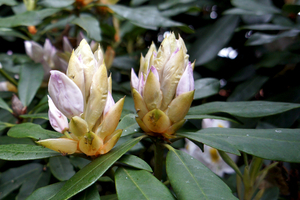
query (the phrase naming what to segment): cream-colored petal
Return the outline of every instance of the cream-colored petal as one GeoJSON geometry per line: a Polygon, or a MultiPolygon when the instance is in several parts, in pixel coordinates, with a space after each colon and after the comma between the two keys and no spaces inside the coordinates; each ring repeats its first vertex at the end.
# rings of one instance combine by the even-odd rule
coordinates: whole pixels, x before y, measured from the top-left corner
{"type": "Polygon", "coordinates": [[[42,140],[35,142],[43,146],[58,152],[64,154],[71,154],[75,153],[77,149],[78,141],[74,140],[75,139],[63,138],[57,138],[53,139],[48,139],[42,140]]]}
{"type": "Polygon", "coordinates": [[[170,127],[169,128],[164,134],[171,135],[175,133],[176,131],[182,127],[186,120],[187,119],[182,119],[182,120],[176,123],[175,123],[170,127]]]}
{"type": "Polygon", "coordinates": [[[121,99],[116,103],[116,104],[112,106],[106,115],[105,115],[103,120],[99,127],[97,128],[96,135],[103,139],[103,140],[115,131],[115,130],[118,125],[121,115],[125,99],[125,97],[121,99]]]}
{"type": "Polygon", "coordinates": [[[111,73],[108,78],[108,90],[112,95],[112,80],[111,73]]]}
{"type": "Polygon", "coordinates": [[[103,53],[99,44],[98,47],[96,51],[94,52],[94,56],[96,60],[99,64],[103,64],[104,58],[103,53]]]}
{"type": "Polygon", "coordinates": [[[87,134],[80,139],[79,144],[79,149],[84,153],[89,156],[93,156],[97,155],[97,151],[101,148],[103,144],[103,140],[97,136],[97,135],[92,132],[88,132],[87,134]]]}
{"type": "Polygon", "coordinates": [[[88,128],[87,122],[83,119],[80,117],[76,116],[72,118],[69,124],[70,128],[69,127],[70,132],[74,134],[76,137],[80,139],[83,136],[89,131],[88,128]]]}
{"type": "Polygon", "coordinates": [[[105,154],[111,150],[115,145],[119,139],[122,133],[122,131],[123,130],[119,129],[115,131],[110,135],[105,138],[104,144],[103,146],[98,153],[101,154],[105,154]]]}
{"type": "Polygon", "coordinates": [[[134,118],[136,119],[136,121],[142,130],[146,133],[152,132],[151,131],[144,123],[139,117],[134,118]]]}
{"type": "Polygon", "coordinates": [[[89,130],[93,130],[94,125],[101,116],[104,109],[108,93],[108,89],[107,72],[106,68],[104,64],[102,64],[94,75],[93,78],[90,90],[90,94],[85,111],[85,116],[84,114],[85,119],[88,124],[88,126],[89,130]]]}
{"type": "Polygon", "coordinates": [[[147,112],[148,114],[148,110],[143,98],[137,90],[133,88],[132,90],[132,94],[134,102],[134,105],[138,115],[141,120],[147,112]]]}
{"type": "Polygon", "coordinates": [[[146,126],[153,132],[158,133],[162,133],[166,131],[171,125],[171,122],[167,115],[162,111],[158,109],[154,109],[146,114],[143,118],[143,121],[146,126]]]}
{"type": "Polygon", "coordinates": [[[152,42],[151,46],[150,46],[148,51],[144,59],[143,60],[143,65],[141,65],[140,72],[144,72],[142,73],[147,74],[150,66],[149,63],[150,65],[150,61],[153,55],[153,52],[156,53],[156,47],[154,43],[152,42]]]}
{"type": "Polygon", "coordinates": [[[162,100],[162,93],[160,89],[160,85],[159,81],[152,71],[151,71],[148,76],[146,82],[144,89],[144,91],[143,98],[148,109],[148,110],[152,110],[156,108],[160,108],[160,107],[162,100]]]}
{"type": "Polygon", "coordinates": [[[166,64],[163,70],[163,72],[161,82],[161,90],[163,94],[163,98],[161,108],[163,110],[165,110],[174,97],[178,83],[184,71],[184,56],[183,51],[181,48],[176,54],[175,53],[166,64]]]}
{"type": "Polygon", "coordinates": [[[182,94],[175,98],[170,104],[165,112],[173,124],[183,119],[186,115],[189,110],[190,107],[193,100],[194,95],[194,91],[190,91],[182,94]]]}

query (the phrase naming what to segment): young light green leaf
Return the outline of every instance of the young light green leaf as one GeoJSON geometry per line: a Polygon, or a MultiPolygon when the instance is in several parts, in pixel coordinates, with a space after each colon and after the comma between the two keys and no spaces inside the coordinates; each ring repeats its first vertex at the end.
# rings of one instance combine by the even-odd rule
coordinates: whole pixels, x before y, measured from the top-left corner
{"type": "Polygon", "coordinates": [[[14,112],[12,110],[5,101],[1,98],[0,99],[0,108],[4,109],[10,112],[10,113],[14,112]]]}
{"type": "Polygon", "coordinates": [[[101,41],[101,31],[99,22],[96,18],[91,15],[85,14],[81,14],[80,17],[76,18],[72,21],[72,23],[77,25],[84,29],[87,33],[89,38],[98,42],[101,41]]]}
{"type": "Polygon", "coordinates": [[[39,172],[33,175],[25,181],[22,185],[18,194],[16,198],[16,200],[24,200],[29,196],[30,196],[32,192],[41,187],[47,186],[50,180],[51,174],[49,169],[48,169],[45,171],[39,172]]]}
{"type": "Polygon", "coordinates": [[[193,44],[189,51],[190,53],[191,59],[189,60],[196,60],[195,64],[196,66],[201,65],[211,60],[215,57],[216,57],[218,53],[227,43],[230,39],[233,34],[238,22],[239,18],[237,16],[231,15],[233,16],[225,16],[218,20],[210,27],[198,34],[202,34],[197,37],[198,38],[193,44]]]}
{"type": "Polygon", "coordinates": [[[39,125],[31,123],[22,123],[11,128],[8,132],[8,136],[18,138],[23,138],[28,137],[37,140],[41,139],[56,138],[63,136],[62,134],[54,131],[51,131],[44,129],[39,125]]]}
{"type": "Polygon", "coordinates": [[[73,166],[70,161],[69,158],[62,156],[57,156],[55,157],[51,157],[49,160],[49,167],[54,177],[61,181],[65,181],[71,178],[75,173],[73,166]]]}
{"type": "Polygon", "coordinates": [[[36,163],[33,163],[25,165],[17,168],[12,168],[6,171],[1,174],[0,184],[1,198],[3,198],[13,191],[19,187],[28,179],[32,178],[32,176],[36,176],[36,175],[41,173],[42,171],[43,166],[40,164],[36,163]]]}
{"type": "Polygon", "coordinates": [[[120,157],[141,140],[145,136],[140,136],[142,137],[135,138],[115,148],[108,153],[99,157],[79,171],[72,177],[71,177],[55,196],[51,198],[51,200],[62,199],[67,199],[73,196],[91,185],[101,177],[111,165],[117,161],[120,157]]]}
{"type": "Polygon", "coordinates": [[[201,78],[203,79],[196,80],[195,83],[195,88],[194,99],[199,99],[211,96],[219,93],[220,83],[218,79],[212,78],[201,78]]]}
{"type": "Polygon", "coordinates": [[[169,151],[167,155],[166,166],[167,174],[169,178],[171,184],[178,199],[199,199],[214,200],[227,199],[225,200],[237,199],[231,192],[228,186],[216,175],[209,169],[203,165],[203,164],[186,153],[185,152],[173,149],[169,151]]]}
{"type": "MultiPolygon", "coordinates": [[[[212,141],[217,140],[222,140],[230,144],[229,148],[233,146],[237,149],[243,152],[262,158],[272,160],[284,161],[289,162],[300,162],[300,155],[294,153],[300,151],[300,135],[299,133],[300,129],[245,129],[223,128],[207,128],[199,131],[195,133],[187,133],[187,136],[192,135],[198,134],[200,136],[197,138],[205,137],[203,138],[209,137],[212,141]],[[281,149],[284,147],[284,150],[281,149]]],[[[201,138],[196,141],[201,142],[201,138]]],[[[184,136],[183,132],[181,135],[184,136]]]]}
{"type": "Polygon", "coordinates": [[[66,182],[60,182],[53,184],[40,188],[32,193],[26,200],[40,200],[42,196],[44,200],[47,200],[53,197],[65,183],[66,182]]]}
{"type": "Polygon", "coordinates": [[[240,102],[214,102],[208,103],[190,108],[189,112],[187,113],[190,115],[194,115],[209,114],[213,113],[222,112],[228,113],[234,116],[249,118],[269,116],[272,115],[285,112],[300,107],[300,104],[288,103],[279,102],[257,101],[244,101],[240,102]]]}
{"type": "Polygon", "coordinates": [[[20,78],[18,86],[18,94],[23,106],[28,106],[31,102],[35,95],[42,82],[43,78],[44,71],[42,65],[39,63],[32,63],[30,64],[23,64],[20,70],[20,78]]]}
{"type": "Polygon", "coordinates": [[[38,159],[51,157],[56,156],[61,154],[50,149],[45,148],[41,146],[32,145],[24,144],[9,144],[7,145],[0,145],[0,159],[7,160],[33,160],[38,159]]]}
{"type": "Polygon", "coordinates": [[[119,167],[115,174],[116,188],[119,200],[129,200],[152,199],[162,199],[166,200],[171,199],[175,199],[174,197],[165,185],[164,185],[151,174],[149,172],[142,170],[131,169],[127,168],[119,167]]]}
{"type": "Polygon", "coordinates": [[[136,168],[138,169],[142,169],[147,171],[152,172],[152,169],[151,168],[145,161],[138,157],[133,155],[125,155],[123,156],[117,161],[123,163],[136,168]]]}

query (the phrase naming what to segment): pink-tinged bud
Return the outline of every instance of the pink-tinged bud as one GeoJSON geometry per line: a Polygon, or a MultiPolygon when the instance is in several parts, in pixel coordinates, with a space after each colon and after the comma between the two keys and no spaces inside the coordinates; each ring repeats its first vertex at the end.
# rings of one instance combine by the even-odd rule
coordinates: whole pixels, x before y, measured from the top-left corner
{"type": "Polygon", "coordinates": [[[176,92],[176,97],[183,93],[188,92],[194,90],[194,85],[193,70],[191,64],[192,63],[189,63],[184,72],[178,84],[176,92]]]}
{"type": "Polygon", "coordinates": [[[105,106],[103,115],[105,116],[107,112],[111,109],[111,107],[115,105],[114,99],[113,98],[110,92],[108,92],[108,94],[105,106]]]}
{"type": "Polygon", "coordinates": [[[143,96],[143,93],[145,82],[143,73],[141,71],[140,75],[138,88],[138,92],[142,95],[140,96],[143,96]]]}
{"type": "Polygon", "coordinates": [[[56,130],[58,132],[62,133],[69,128],[68,123],[67,117],[58,110],[54,104],[49,95],[48,97],[48,101],[49,109],[48,113],[49,121],[54,130],[56,130]]]}
{"type": "Polygon", "coordinates": [[[48,91],[54,103],[59,110],[66,116],[70,119],[74,116],[80,116],[83,112],[84,107],[83,96],[80,90],[76,84],[64,74],[63,73],[56,70],[52,70],[50,78],[48,87],[48,91]]]}
{"type": "Polygon", "coordinates": [[[33,60],[38,63],[42,61],[43,59],[43,47],[37,43],[33,41],[26,41],[24,42],[25,44],[25,50],[27,55],[33,60]]]}
{"type": "Polygon", "coordinates": [[[63,51],[66,52],[72,53],[73,49],[72,46],[69,41],[67,37],[65,35],[63,38],[63,51]]]}
{"type": "Polygon", "coordinates": [[[131,87],[136,88],[134,89],[138,90],[139,82],[139,80],[135,72],[134,71],[133,67],[131,70],[131,87]]]}
{"type": "Polygon", "coordinates": [[[153,66],[151,66],[150,69],[149,73],[151,71],[155,76],[157,79],[159,83],[159,75],[157,69],[153,66]]]}

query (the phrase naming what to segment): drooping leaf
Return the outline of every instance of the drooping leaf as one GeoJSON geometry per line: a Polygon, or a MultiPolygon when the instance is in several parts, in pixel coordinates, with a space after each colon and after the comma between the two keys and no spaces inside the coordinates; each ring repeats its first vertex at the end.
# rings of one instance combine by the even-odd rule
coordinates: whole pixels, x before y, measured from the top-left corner
{"type": "Polygon", "coordinates": [[[204,140],[209,140],[212,142],[220,143],[220,145],[223,140],[222,145],[231,144],[227,147],[229,148],[235,147],[234,148],[252,155],[266,159],[290,162],[300,162],[300,155],[294,153],[300,151],[300,138],[299,129],[280,129],[282,128],[274,129],[245,129],[223,128],[207,128],[196,132],[190,133],[182,133],[179,135],[192,138],[196,141],[206,143],[204,140]],[[282,147],[285,147],[283,152],[282,147]]]}
{"type": "Polygon", "coordinates": [[[76,199],[81,200],[100,200],[100,197],[96,184],[94,184],[92,185],[83,191],[79,193],[76,197],[76,199]]]}
{"type": "Polygon", "coordinates": [[[270,78],[266,76],[257,75],[240,84],[236,87],[232,93],[227,99],[227,101],[243,101],[248,100],[254,96],[262,87],[265,82],[270,78]]]}
{"type": "Polygon", "coordinates": [[[138,157],[133,155],[125,155],[123,156],[117,161],[123,163],[136,168],[138,169],[142,169],[147,171],[152,172],[152,169],[151,168],[145,161],[138,157]]]}
{"type": "Polygon", "coordinates": [[[10,113],[14,112],[12,110],[2,98],[0,98],[0,108],[4,109],[10,112],[10,113]]]}
{"type": "Polygon", "coordinates": [[[27,199],[28,200],[40,200],[42,196],[44,200],[47,200],[54,196],[65,183],[66,182],[60,182],[53,184],[40,188],[32,193],[27,199]]]}
{"type": "Polygon", "coordinates": [[[85,14],[81,14],[80,17],[76,18],[72,21],[72,23],[77,25],[84,29],[87,33],[89,38],[98,42],[101,41],[101,31],[99,22],[96,18],[91,15],[85,14]]]}
{"type": "Polygon", "coordinates": [[[22,123],[11,128],[8,132],[8,136],[18,138],[24,138],[28,137],[37,140],[41,139],[56,138],[63,136],[62,134],[57,132],[44,129],[39,125],[31,123],[22,123]]]}
{"type": "Polygon", "coordinates": [[[51,174],[49,169],[48,169],[45,171],[39,172],[29,178],[23,183],[17,196],[16,200],[24,200],[29,196],[30,196],[32,192],[41,187],[43,187],[49,184],[51,174]]]}
{"type": "Polygon", "coordinates": [[[23,106],[28,106],[31,102],[35,95],[42,82],[44,73],[43,66],[39,63],[32,63],[30,64],[23,64],[21,68],[20,74],[20,78],[18,86],[18,94],[23,106]]]}
{"type": "Polygon", "coordinates": [[[43,0],[39,2],[39,4],[45,7],[56,8],[61,8],[71,5],[76,1],[74,0],[43,0]]]}
{"type": "Polygon", "coordinates": [[[117,129],[123,129],[122,136],[122,137],[128,135],[135,133],[140,132],[140,128],[135,119],[136,115],[134,114],[127,114],[127,115],[123,117],[117,127],[117,129]]]}
{"type": "Polygon", "coordinates": [[[156,30],[158,26],[159,27],[165,27],[184,26],[184,24],[170,20],[170,19],[163,17],[155,6],[147,6],[134,8],[130,8],[125,6],[119,5],[109,5],[108,7],[114,11],[115,13],[128,20],[132,23],[136,25],[141,27],[156,30]]]}
{"type": "Polygon", "coordinates": [[[6,171],[1,174],[0,184],[1,198],[3,198],[9,194],[11,192],[18,188],[28,179],[32,178],[32,176],[36,176],[36,175],[41,173],[42,171],[43,166],[40,164],[36,163],[32,163],[30,164],[24,165],[20,167],[16,168],[12,168],[6,171]]]}
{"type": "Polygon", "coordinates": [[[55,200],[58,199],[65,199],[69,198],[83,190],[91,185],[101,177],[107,169],[131,148],[141,140],[145,136],[140,136],[142,137],[135,138],[115,148],[108,153],[99,157],[79,171],[71,178],[65,184],[56,195],[49,199],[55,200]]]}
{"type": "Polygon", "coordinates": [[[279,102],[257,101],[244,101],[242,102],[214,102],[208,103],[190,108],[190,109],[188,113],[190,115],[197,115],[214,113],[219,112],[223,112],[228,113],[234,116],[244,117],[249,118],[269,116],[272,115],[285,112],[300,107],[300,104],[286,103],[279,102]]]}
{"type": "Polygon", "coordinates": [[[0,159],[7,160],[33,160],[38,159],[51,157],[56,156],[61,154],[47,148],[45,148],[41,146],[32,145],[24,144],[9,144],[5,145],[0,145],[0,159]]]}
{"type": "Polygon", "coordinates": [[[220,83],[218,79],[212,78],[201,78],[203,79],[196,80],[195,83],[195,88],[194,99],[199,99],[211,96],[219,93],[220,83]]]}
{"type": "Polygon", "coordinates": [[[119,167],[115,173],[116,187],[117,192],[119,200],[129,200],[152,199],[165,199],[163,200],[171,199],[175,199],[174,197],[165,185],[164,185],[151,174],[144,170],[139,170],[119,167]]]}
{"type": "Polygon", "coordinates": [[[67,157],[61,156],[57,156],[55,157],[51,157],[49,160],[49,166],[51,171],[55,178],[56,178],[61,181],[65,181],[71,178],[75,173],[75,172],[72,165],[70,161],[67,157]]]}
{"type": "Polygon", "coordinates": [[[193,44],[189,51],[191,58],[190,60],[196,60],[195,64],[196,66],[201,65],[211,60],[216,57],[218,53],[227,43],[230,39],[232,35],[233,34],[238,22],[238,17],[236,16],[225,16],[220,19],[216,21],[213,25],[200,33],[198,34],[202,34],[197,37],[198,38],[193,44]]]}
{"type": "Polygon", "coordinates": [[[231,192],[228,186],[216,175],[209,169],[203,165],[203,164],[186,153],[185,152],[173,149],[169,151],[167,155],[166,166],[167,174],[173,189],[176,195],[177,199],[202,199],[217,200],[224,199],[228,200],[233,199],[237,199],[231,192]]]}

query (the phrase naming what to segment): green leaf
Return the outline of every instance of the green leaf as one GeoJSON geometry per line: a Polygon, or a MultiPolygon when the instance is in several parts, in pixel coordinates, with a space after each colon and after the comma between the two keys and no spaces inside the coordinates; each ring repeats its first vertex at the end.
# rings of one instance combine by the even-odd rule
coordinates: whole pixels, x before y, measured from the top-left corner
{"type": "Polygon", "coordinates": [[[0,139],[0,145],[7,144],[29,144],[34,145],[34,142],[29,138],[14,138],[7,136],[1,136],[0,139]]]}
{"type": "Polygon", "coordinates": [[[263,195],[261,199],[259,200],[278,200],[279,196],[279,192],[280,192],[278,187],[272,187],[270,188],[269,188],[265,190],[263,195]]]}
{"type": "Polygon", "coordinates": [[[70,157],[70,161],[74,167],[76,167],[80,169],[81,169],[91,162],[91,161],[84,158],[78,157],[70,157]]]}
{"type": "Polygon", "coordinates": [[[264,84],[264,83],[268,81],[269,77],[266,76],[256,75],[255,76],[240,84],[236,87],[232,93],[227,99],[227,101],[243,101],[248,100],[255,96],[256,93],[261,89],[264,84]]]}
{"type": "Polygon", "coordinates": [[[101,177],[117,160],[131,148],[139,142],[144,136],[135,138],[115,148],[108,153],[99,157],[79,171],[71,178],[65,184],[55,196],[51,198],[52,200],[61,199],[67,199],[78,193],[91,185],[101,177]]]}
{"type": "Polygon", "coordinates": [[[129,200],[152,199],[165,199],[163,200],[171,199],[175,199],[174,197],[165,185],[164,185],[151,174],[148,171],[132,169],[120,167],[116,171],[115,175],[116,187],[119,200],[129,200]]]}
{"type": "Polygon", "coordinates": [[[0,159],[7,160],[31,160],[45,158],[56,156],[61,154],[50,149],[45,148],[41,146],[30,145],[24,144],[9,144],[7,145],[0,145],[0,159]]]}
{"type": "Polygon", "coordinates": [[[28,37],[17,31],[13,29],[2,27],[0,29],[0,35],[3,36],[11,36],[18,37],[24,40],[31,40],[28,37]]]}
{"type": "Polygon", "coordinates": [[[33,25],[34,26],[40,24],[44,18],[50,16],[59,11],[58,9],[43,9],[41,10],[31,11],[27,11],[20,14],[17,14],[12,16],[0,18],[0,27],[7,27],[7,28],[19,26],[29,26],[33,25]]]}
{"type": "Polygon", "coordinates": [[[0,99],[0,108],[4,109],[10,112],[11,113],[13,113],[12,109],[8,106],[6,102],[1,98],[0,99]]]}
{"type": "Polygon", "coordinates": [[[287,52],[289,51],[275,51],[273,52],[268,52],[261,57],[258,63],[255,64],[256,67],[273,67],[279,64],[295,64],[299,62],[300,62],[300,59],[298,54],[287,52]]]}
{"type": "Polygon", "coordinates": [[[294,37],[298,35],[300,31],[300,30],[289,30],[291,31],[286,31],[282,33],[280,33],[276,35],[267,34],[261,33],[255,33],[249,38],[245,44],[246,45],[250,46],[259,45],[270,43],[278,39],[286,37],[294,37]]]}
{"type": "Polygon", "coordinates": [[[236,119],[235,120],[233,116],[232,118],[222,116],[208,115],[187,115],[186,114],[185,119],[217,119],[222,120],[229,121],[240,124],[242,123],[236,119]]]}
{"type": "Polygon", "coordinates": [[[43,0],[38,3],[41,5],[47,7],[57,8],[61,8],[72,5],[75,1],[76,0],[43,0]]]}
{"type": "Polygon", "coordinates": [[[23,124],[19,124],[13,127],[9,130],[7,135],[11,137],[19,138],[23,138],[28,137],[37,140],[41,139],[56,138],[63,136],[62,134],[54,131],[51,131],[44,129],[39,125],[31,123],[21,123],[23,124]]]}
{"type": "Polygon", "coordinates": [[[182,151],[173,149],[168,152],[166,162],[166,166],[167,174],[169,178],[171,184],[178,199],[202,199],[217,200],[224,199],[228,200],[233,199],[237,199],[231,192],[228,186],[216,175],[210,170],[206,167],[203,164],[186,153],[182,151]]]}
{"type": "Polygon", "coordinates": [[[211,60],[216,57],[218,53],[228,42],[233,34],[236,27],[238,23],[238,19],[240,19],[236,16],[224,16],[218,20],[210,27],[199,33],[197,36],[198,39],[195,41],[189,51],[190,53],[191,59],[189,60],[196,60],[195,64],[196,66],[201,65],[211,60]]]}
{"type": "Polygon", "coordinates": [[[21,68],[20,75],[20,79],[18,85],[18,94],[20,99],[22,103],[25,107],[29,105],[34,97],[43,80],[43,76],[44,72],[43,66],[39,63],[31,63],[29,64],[23,64],[21,68]]]}
{"type": "Polygon", "coordinates": [[[75,199],[80,200],[100,200],[100,197],[96,184],[93,184],[93,185],[89,187],[77,195],[75,199]]]}
{"type": "Polygon", "coordinates": [[[14,0],[0,0],[0,7],[1,5],[14,6],[18,4],[18,2],[14,0]]]}
{"type": "Polygon", "coordinates": [[[130,8],[125,6],[119,5],[109,5],[108,7],[114,11],[115,13],[134,24],[141,27],[156,30],[158,26],[159,27],[173,27],[184,26],[184,24],[170,20],[170,19],[163,17],[159,11],[156,6],[146,6],[134,8],[130,8]]]}
{"type": "Polygon", "coordinates": [[[212,135],[213,136],[211,136],[207,134],[201,134],[198,132],[185,132],[187,133],[181,132],[183,133],[177,133],[178,136],[181,136],[189,139],[193,141],[199,142],[220,150],[230,153],[238,155],[240,155],[240,153],[235,146],[230,143],[231,142],[226,141],[222,138],[218,138],[212,135]]]}
{"type": "Polygon", "coordinates": [[[3,198],[8,195],[8,194],[21,186],[26,180],[31,178],[36,175],[41,173],[42,171],[43,166],[40,164],[36,163],[32,163],[30,164],[24,165],[20,167],[16,168],[12,168],[6,171],[1,174],[0,184],[1,198],[3,198]]]}
{"type": "Polygon", "coordinates": [[[89,38],[98,42],[101,41],[101,31],[99,22],[96,18],[91,15],[87,14],[81,14],[80,17],[75,18],[72,22],[72,23],[77,25],[84,29],[87,33],[89,38]]]}
{"type": "Polygon", "coordinates": [[[253,25],[248,25],[239,27],[237,30],[242,30],[246,29],[255,30],[267,30],[265,31],[274,30],[288,30],[293,28],[294,27],[280,25],[274,24],[255,24],[253,25]]]}
{"type": "MultiPolygon", "coordinates": [[[[188,135],[198,135],[198,138],[204,138],[209,137],[211,141],[223,141],[230,144],[229,148],[233,146],[237,149],[246,153],[262,158],[272,160],[284,161],[289,162],[300,162],[300,155],[295,153],[296,152],[300,151],[300,135],[299,133],[300,129],[245,129],[223,128],[207,128],[199,131],[195,133],[186,133],[187,137],[191,137],[188,135]],[[282,149],[284,146],[284,150],[282,149]]],[[[201,142],[202,139],[199,139],[198,142],[201,142]]],[[[186,134],[182,133],[181,135],[183,136],[186,134]]]]}
{"type": "Polygon", "coordinates": [[[61,181],[65,181],[71,178],[75,173],[75,172],[72,165],[70,161],[67,157],[61,156],[56,156],[58,157],[53,157],[49,159],[49,167],[54,177],[61,181]]]}
{"type": "Polygon", "coordinates": [[[279,102],[257,101],[246,101],[242,102],[214,102],[208,103],[190,108],[189,112],[187,113],[190,115],[197,115],[215,113],[219,112],[223,112],[228,113],[234,116],[244,117],[246,118],[263,117],[285,112],[300,107],[300,104],[286,103],[279,102]]]}
{"type": "Polygon", "coordinates": [[[135,119],[136,115],[134,114],[128,114],[122,118],[116,129],[123,129],[122,136],[122,137],[125,136],[135,133],[140,132],[141,130],[135,119]]]}
{"type": "Polygon", "coordinates": [[[48,117],[48,113],[35,113],[37,114],[32,114],[20,115],[20,117],[26,119],[30,118],[35,119],[42,119],[49,120],[48,117]]]}
{"type": "Polygon", "coordinates": [[[29,178],[23,183],[17,196],[16,200],[24,200],[29,196],[30,196],[32,192],[41,187],[48,185],[50,178],[51,175],[50,170],[46,170],[45,172],[44,170],[42,171],[37,173],[29,178]]]}
{"type": "Polygon", "coordinates": [[[269,14],[281,13],[281,10],[272,5],[267,5],[263,3],[258,0],[231,0],[231,4],[235,6],[236,7],[241,8],[246,10],[255,11],[256,13],[263,14],[269,14]]]}
{"type": "Polygon", "coordinates": [[[42,196],[44,200],[47,200],[53,197],[65,183],[66,182],[61,182],[53,184],[40,188],[32,193],[26,200],[40,200],[42,196]]]}
{"type": "Polygon", "coordinates": [[[111,194],[113,195],[109,195],[101,196],[101,200],[118,200],[118,198],[116,194],[111,194]]]}
{"type": "Polygon", "coordinates": [[[195,83],[195,90],[194,99],[199,99],[211,96],[219,93],[220,83],[218,79],[212,78],[201,78],[203,79],[196,80],[195,83]]]}
{"type": "Polygon", "coordinates": [[[145,170],[151,172],[152,172],[152,169],[151,168],[145,161],[138,157],[133,155],[125,155],[123,156],[117,161],[123,163],[136,168],[145,170]]]}

